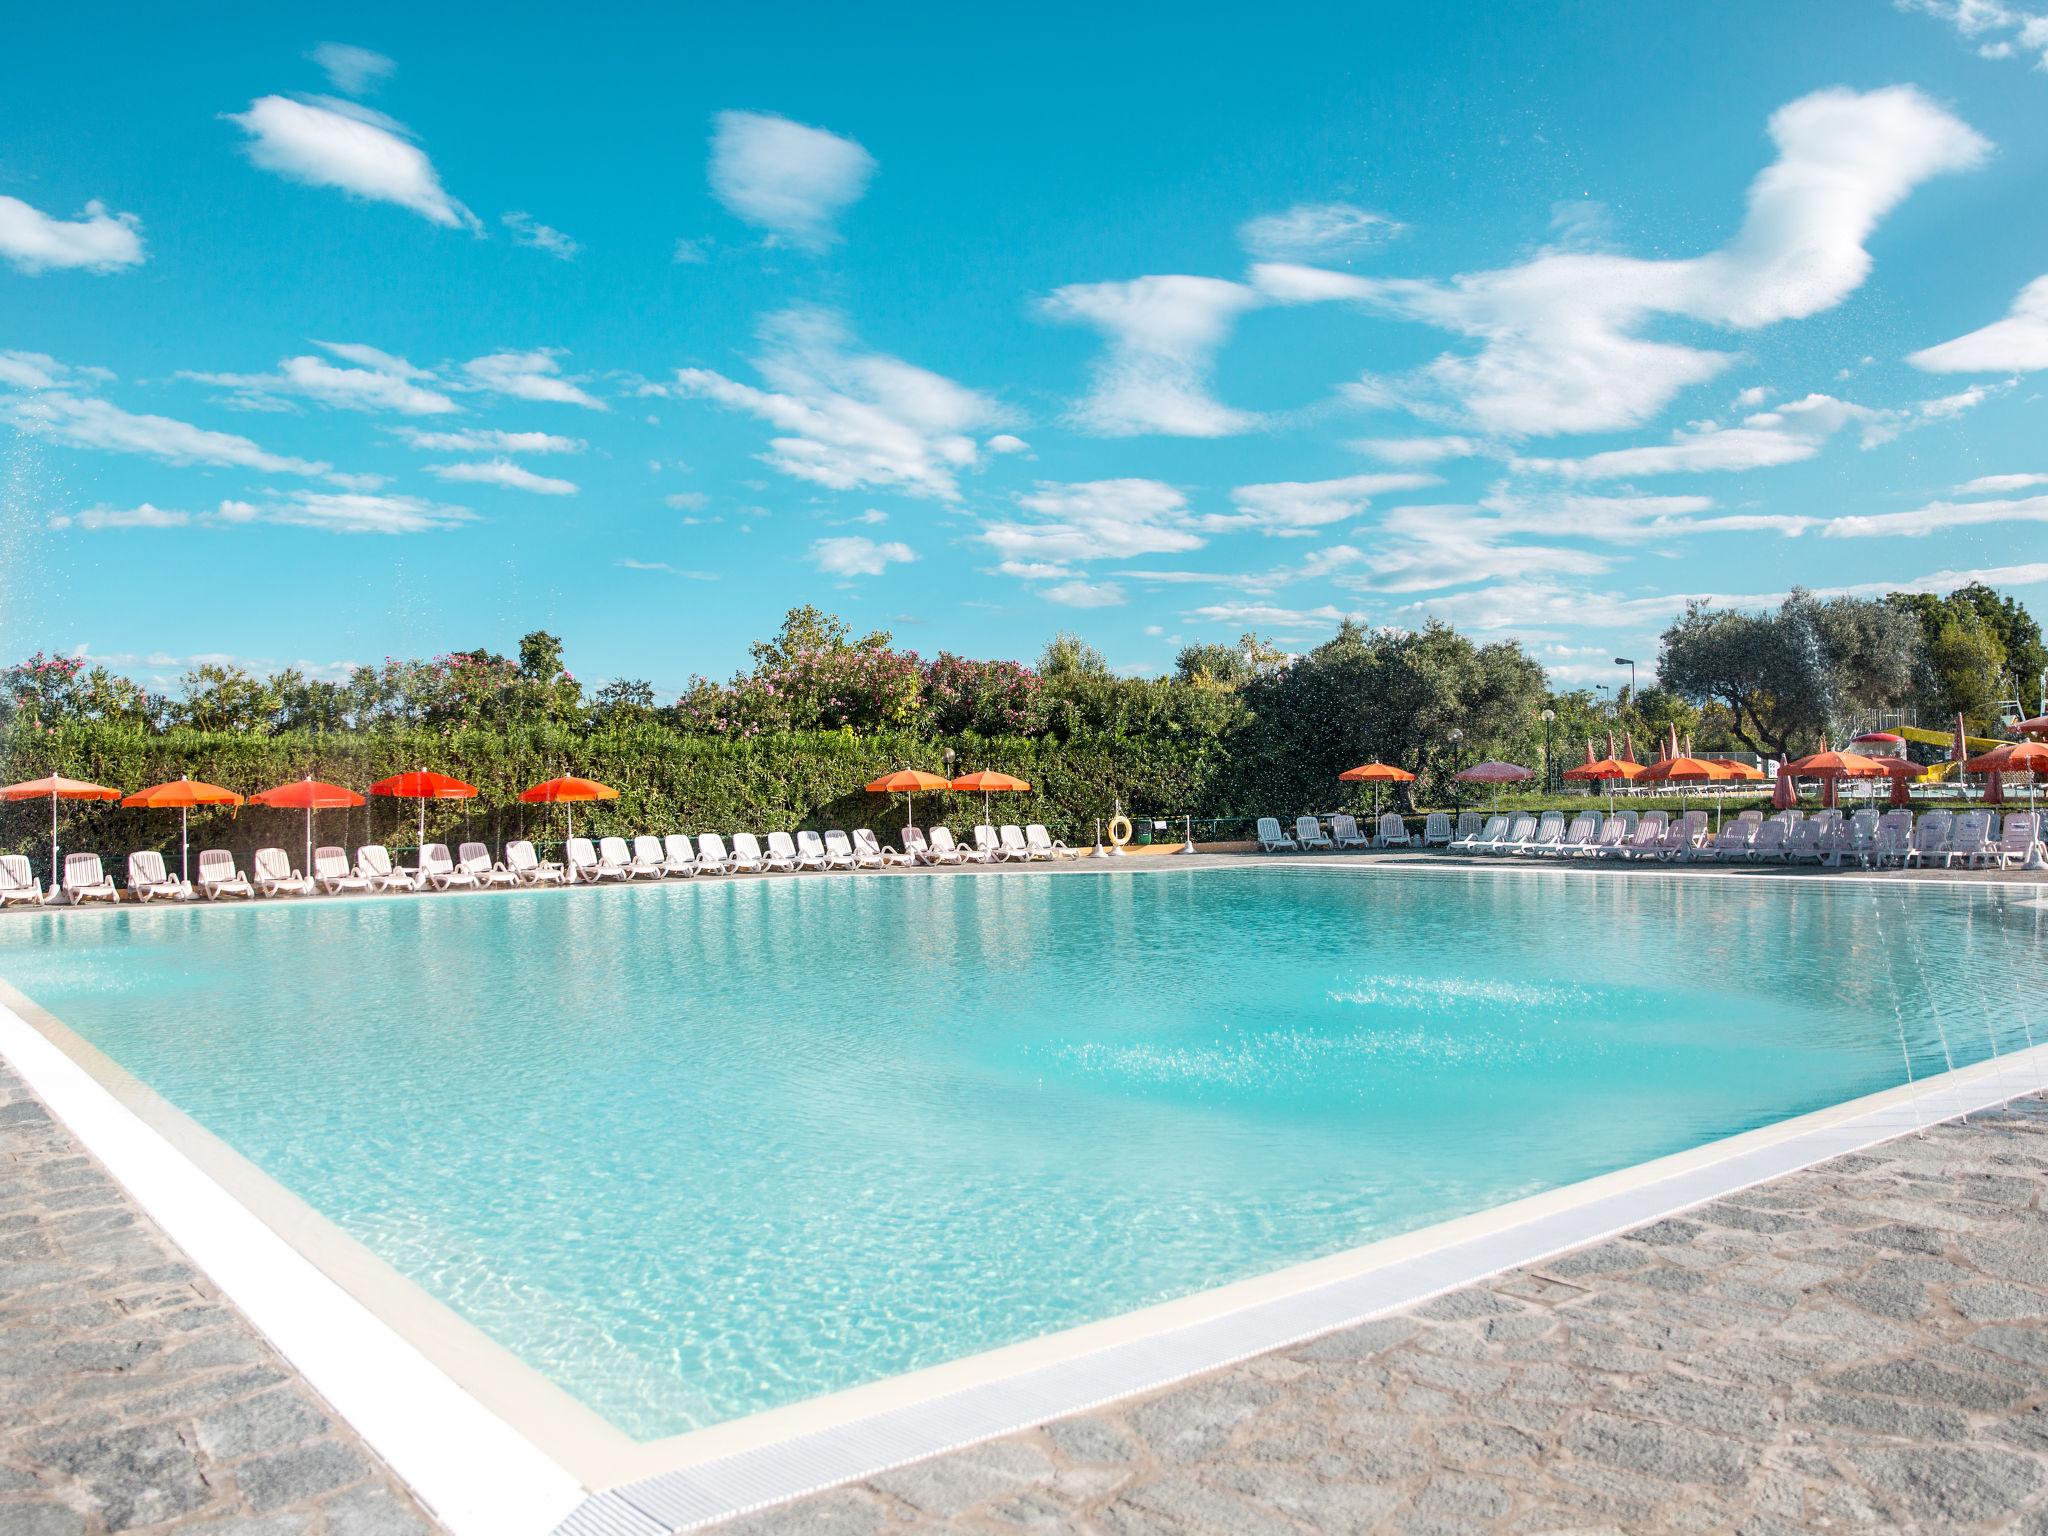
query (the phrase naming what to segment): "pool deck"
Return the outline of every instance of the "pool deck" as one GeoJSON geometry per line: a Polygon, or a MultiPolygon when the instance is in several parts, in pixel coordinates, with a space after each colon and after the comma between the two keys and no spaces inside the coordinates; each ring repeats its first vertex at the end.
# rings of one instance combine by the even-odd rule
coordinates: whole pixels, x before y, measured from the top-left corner
{"type": "Polygon", "coordinates": [[[8,1536],[93,1536],[114,1531],[222,1536],[427,1536],[436,1528],[378,1459],[175,1246],[5,1063],[0,1061],[0,1532],[8,1536]]]}

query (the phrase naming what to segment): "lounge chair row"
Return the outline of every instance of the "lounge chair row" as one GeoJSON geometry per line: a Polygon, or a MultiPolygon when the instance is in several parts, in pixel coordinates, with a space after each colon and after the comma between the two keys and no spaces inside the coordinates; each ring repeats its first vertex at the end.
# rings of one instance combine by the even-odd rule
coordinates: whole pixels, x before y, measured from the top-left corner
{"type": "Polygon", "coordinates": [[[1291,837],[1274,817],[1257,818],[1256,843],[1261,852],[1409,847],[1431,843],[1448,844],[1452,833],[1448,812],[1430,812],[1421,839],[1412,837],[1401,814],[1390,812],[1381,815],[1371,836],[1364,834],[1353,815],[1342,813],[1330,815],[1327,833],[1318,817],[1310,815],[1297,816],[1291,837]]]}
{"type": "MultiPolygon", "coordinates": [[[[735,833],[729,849],[721,834],[588,838],[570,838],[563,862],[541,860],[530,840],[509,841],[499,862],[481,842],[464,842],[452,857],[445,844],[425,844],[415,868],[396,867],[383,844],[361,845],[352,864],[344,847],[324,846],[314,850],[311,872],[297,870],[282,848],[259,849],[247,874],[228,850],[201,851],[195,881],[170,874],[160,853],[148,850],[129,855],[128,892],[138,901],[435,890],[737,873],[1040,861],[1078,856],[1039,825],[976,826],[972,844],[962,844],[945,828],[906,828],[901,851],[882,845],[871,830],[766,834],[766,846],[751,833],[735,833]]],[[[60,883],[47,893],[37,882],[25,855],[0,855],[0,905],[119,901],[119,892],[97,853],[67,854],[60,883]]]]}

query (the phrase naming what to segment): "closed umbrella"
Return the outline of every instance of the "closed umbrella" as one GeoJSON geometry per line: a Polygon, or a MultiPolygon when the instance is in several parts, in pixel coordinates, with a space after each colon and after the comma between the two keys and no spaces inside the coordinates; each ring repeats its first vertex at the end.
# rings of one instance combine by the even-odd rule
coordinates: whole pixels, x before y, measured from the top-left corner
{"type": "MultiPolygon", "coordinates": [[[[521,792],[518,799],[525,804],[563,804],[568,828],[565,837],[573,837],[573,804],[618,799],[618,790],[590,779],[573,776],[564,776],[537,784],[521,792]]],[[[576,864],[569,862],[567,879],[573,884],[576,879],[576,864]]]]}
{"type": "Polygon", "coordinates": [[[1375,761],[1343,771],[1338,776],[1340,782],[1371,782],[1374,787],[1373,815],[1376,823],[1379,813],[1379,784],[1390,782],[1404,783],[1414,781],[1417,775],[1394,766],[1375,761]]]}
{"type": "Polygon", "coordinates": [[[1875,759],[1891,777],[1891,787],[1888,803],[1893,808],[1911,808],[1910,781],[1922,772],[1920,766],[1903,757],[1888,756],[1875,759]]]}
{"type": "Polygon", "coordinates": [[[1030,783],[1001,772],[992,770],[976,772],[953,779],[949,786],[954,792],[981,793],[984,799],[984,824],[990,820],[989,795],[994,792],[1030,792],[1030,783]]]}
{"type": "Polygon", "coordinates": [[[276,809],[297,809],[305,811],[305,872],[311,875],[313,859],[313,813],[319,809],[354,808],[367,804],[363,796],[345,787],[317,780],[309,774],[299,780],[287,782],[250,796],[250,803],[276,809]]]}
{"type": "Polygon", "coordinates": [[[191,808],[207,806],[238,806],[244,803],[244,797],[234,791],[187,777],[135,792],[122,800],[122,806],[132,808],[178,808],[181,813],[181,880],[189,885],[189,812],[191,808]]]}
{"type": "Polygon", "coordinates": [[[58,844],[57,809],[59,800],[117,801],[122,798],[120,791],[95,784],[51,774],[42,778],[0,788],[0,800],[11,802],[33,801],[48,797],[51,817],[51,889],[57,890],[61,881],[58,844]]]}
{"type": "Polygon", "coordinates": [[[370,786],[369,792],[376,795],[397,798],[413,798],[419,800],[418,846],[423,848],[425,835],[425,806],[428,800],[468,799],[477,796],[476,787],[449,776],[421,768],[386,778],[370,786]]]}
{"type": "Polygon", "coordinates": [[[864,786],[871,793],[904,793],[906,800],[906,829],[914,826],[913,797],[915,793],[947,790],[952,787],[952,782],[942,776],[912,769],[905,769],[888,774],[864,786]]]}

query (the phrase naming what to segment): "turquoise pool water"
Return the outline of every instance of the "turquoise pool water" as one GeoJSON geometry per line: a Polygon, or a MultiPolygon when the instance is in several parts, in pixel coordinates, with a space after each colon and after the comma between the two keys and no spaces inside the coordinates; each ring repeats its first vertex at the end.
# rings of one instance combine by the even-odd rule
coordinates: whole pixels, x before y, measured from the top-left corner
{"type": "Polygon", "coordinates": [[[425,1288],[634,1437],[668,1435],[1239,1279],[1684,1148],[1903,1081],[1901,1029],[1917,1075],[1962,1062],[2028,1043],[2012,1000],[2035,995],[2048,914],[2004,888],[1260,868],[914,879],[796,878],[463,898],[32,916],[0,922],[0,974],[425,1288]]]}

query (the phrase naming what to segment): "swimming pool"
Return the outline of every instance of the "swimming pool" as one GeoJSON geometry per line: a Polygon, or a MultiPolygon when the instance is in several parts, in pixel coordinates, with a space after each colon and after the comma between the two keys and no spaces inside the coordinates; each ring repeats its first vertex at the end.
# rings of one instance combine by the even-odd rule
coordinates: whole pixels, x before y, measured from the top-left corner
{"type": "Polygon", "coordinates": [[[491,897],[26,916],[0,924],[0,975],[407,1277],[634,1439],[672,1435],[1262,1273],[1675,1151],[1905,1081],[2029,1043],[2021,1011],[2048,915],[2012,888],[1247,866],[1236,869],[758,880],[491,897]]]}

